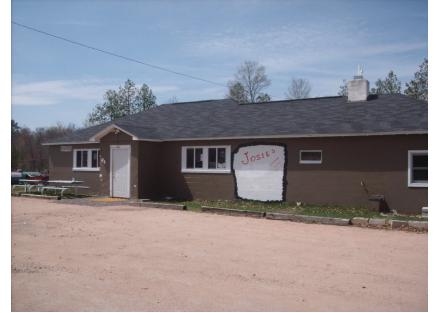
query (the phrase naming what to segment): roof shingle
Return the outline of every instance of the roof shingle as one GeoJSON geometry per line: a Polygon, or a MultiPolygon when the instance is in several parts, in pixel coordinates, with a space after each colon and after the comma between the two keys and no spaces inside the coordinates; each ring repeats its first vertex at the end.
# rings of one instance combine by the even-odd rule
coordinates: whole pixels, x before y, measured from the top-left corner
{"type": "Polygon", "coordinates": [[[52,143],[85,142],[102,129],[114,124],[141,139],[148,140],[173,140],[219,138],[295,136],[317,136],[410,133],[426,133],[428,128],[428,111],[427,102],[413,99],[403,95],[383,95],[364,102],[347,102],[345,97],[330,97],[295,100],[276,101],[241,105],[230,99],[201,101],[161,105],[152,109],[103,124],[79,130],[68,136],[51,142],[52,143]]]}

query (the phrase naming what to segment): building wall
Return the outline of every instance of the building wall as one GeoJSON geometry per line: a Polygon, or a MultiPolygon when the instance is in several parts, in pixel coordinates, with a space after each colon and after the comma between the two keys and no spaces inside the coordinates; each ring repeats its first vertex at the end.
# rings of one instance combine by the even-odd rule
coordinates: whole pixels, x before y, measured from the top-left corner
{"type": "Polygon", "coordinates": [[[93,171],[89,172],[83,171],[73,171],[73,149],[88,149],[99,148],[99,144],[87,144],[83,145],[64,145],[72,147],[72,151],[66,152],[61,152],[61,146],[49,146],[49,176],[50,180],[69,180],[74,179],[84,181],[83,185],[89,186],[91,188],[86,190],[81,190],[81,193],[92,194],[100,194],[100,171],[93,171]]]}
{"type": "Polygon", "coordinates": [[[161,173],[161,169],[159,167],[159,161],[161,157],[161,147],[159,143],[145,142],[139,142],[139,150],[138,163],[139,169],[138,173],[139,177],[138,184],[138,197],[142,199],[154,199],[158,198],[159,189],[158,178],[161,173]]]}
{"type": "MultiPolygon", "coordinates": [[[[368,200],[366,189],[360,185],[362,180],[369,194],[384,194],[389,207],[400,212],[420,212],[420,208],[427,205],[427,188],[411,188],[407,186],[408,150],[426,150],[428,145],[427,135],[398,135],[390,136],[339,137],[335,138],[305,138],[270,140],[264,140],[264,143],[282,143],[287,145],[287,171],[286,201],[299,201],[312,204],[332,204],[336,205],[372,207],[376,204],[368,200]],[[323,150],[323,164],[299,164],[299,150],[323,150]]],[[[170,196],[182,199],[234,199],[234,180],[232,174],[207,174],[181,173],[181,147],[188,145],[230,145],[233,152],[238,145],[246,143],[259,143],[259,140],[222,140],[220,141],[196,141],[166,142],[160,144],[159,161],[160,174],[156,178],[158,184],[155,195],[159,197],[170,196]]]]}
{"type": "MultiPolygon", "coordinates": [[[[420,208],[427,205],[428,188],[411,188],[407,186],[408,150],[426,150],[428,146],[428,135],[397,135],[395,136],[377,136],[322,138],[304,138],[264,140],[263,143],[281,143],[287,145],[287,175],[286,200],[290,202],[300,201],[305,203],[371,207],[375,204],[368,200],[367,192],[361,185],[361,180],[370,194],[384,194],[389,207],[400,212],[420,212],[420,208]],[[322,150],[323,164],[299,164],[299,150],[322,150]]],[[[188,145],[231,145],[232,153],[240,144],[261,143],[257,140],[186,141],[154,143],[142,141],[132,141],[130,136],[123,133],[116,134],[111,133],[101,139],[101,145],[72,145],[73,148],[91,148],[100,147],[103,161],[99,172],[86,172],[72,171],[73,152],[60,152],[60,146],[50,146],[50,179],[83,179],[85,185],[91,186],[90,193],[109,196],[110,190],[109,178],[110,160],[110,145],[123,145],[127,144],[131,146],[131,180],[130,185],[131,197],[156,199],[168,196],[179,199],[234,199],[234,179],[232,174],[181,173],[181,147],[188,145]]]]}
{"type": "Polygon", "coordinates": [[[73,178],[84,181],[83,184],[90,187],[87,193],[104,196],[109,196],[110,192],[110,145],[131,145],[130,194],[133,199],[139,197],[138,188],[138,153],[139,141],[132,141],[131,137],[123,133],[115,134],[111,133],[101,138],[100,144],[89,144],[71,145],[72,151],[68,152],[61,152],[60,146],[49,146],[49,171],[50,179],[69,179],[73,178]],[[80,149],[82,148],[88,149],[95,148],[100,148],[101,156],[100,170],[95,172],[85,171],[72,171],[73,162],[73,149],[80,149]]]}
{"type": "Polygon", "coordinates": [[[100,194],[108,196],[110,193],[110,145],[131,145],[131,153],[130,162],[131,166],[130,171],[130,198],[138,198],[139,193],[138,190],[138,155],[139,141],[133,141],[130,136],[124,133],[120,132],[117,134],[111,133],[101,138],[101,156],[104,160],[104,162],[101,162],[101,172],[102,176],[100,190],[100,194]]]}

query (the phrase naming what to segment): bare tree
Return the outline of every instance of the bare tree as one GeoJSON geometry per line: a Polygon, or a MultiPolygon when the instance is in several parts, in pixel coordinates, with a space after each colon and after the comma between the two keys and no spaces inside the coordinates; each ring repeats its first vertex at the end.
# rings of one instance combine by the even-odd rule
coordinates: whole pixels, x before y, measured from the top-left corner
{"type": "Polygon", "coordinates": [[[264,93],[263,90],[268,87],[271,83],[265,73],[265,67],[253,61],[245,61],[238,69],[234,77],[236,78],[228,83],[229,89],[228,97],[233,99],[241,103],[248,103],[261,102],[261,99],[267,100],[270,96],[264,93]]]}
{"type": "Polygon", "coordinates": [[[165,104],[172,104],[177,103],[179,102],[178,98],[174,95],[166,101],[165,104]]]}
{"type": "Polygon", "coordinates": [[[311,86],[308,80],[300,78],[299,79],[295,79],[293,78],[286,94],[287,99],[299,99],[308,98],[310,94],[311,88],[311,86]]]}

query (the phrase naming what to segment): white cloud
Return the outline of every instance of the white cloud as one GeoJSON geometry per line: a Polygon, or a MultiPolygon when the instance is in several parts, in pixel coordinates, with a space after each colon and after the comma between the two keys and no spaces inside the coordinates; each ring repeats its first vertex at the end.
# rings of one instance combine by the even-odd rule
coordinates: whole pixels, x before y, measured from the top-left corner
{"type": "Polygon", "coordinates": [[[234,29],[229,29],[212,34],[188,34],[189,39],[184,49],[187,54],[199,57],[224,58],[235,59],[239,63],[246,59],[256,60],[266,66],[267,70],[273,73],[284,73],[293,70],[306,70],[311,67],[334,62],[342,62],[352,59],[363,59],[378,56],[387,56],[421,50],[426,50],[427,42],[423,40],[413,40],[409,38],[405,40],[393,41],[388,38],[382,39],[373,36],[362,21],[349,20],[330,21],[315,25],[305,25],[293,23],[267,29],[238,30],[234,29]]]}
{"type": "MultiPolygon", "coordinates": [[[[119,85],[110,83],[106,81],[95,79],[89,79],[85,80],[55,80],[20,83],[14,82],[12,86],[12,105],[17,106],[41,106],[62,104],[68,101],[77,101],[80,103],[85,103],[95,104],[101,102],[105,91],[109,89],[117,89],[119,85]]],[[[150,86],[155,94],[165,93],[175,91],[179,89],[176,85],[157,85],[155,86],[150,86]]]]}
{"type": "Polygon", "coordinates": [[[107,89],[114,88],[114,85],[106,84],[96,80],[51,80],[49,81],[43,81],[23,83],[18,83],[14,82],[12,86],[12,104],[19,106],[39,106],[60,104],[68,100],[89,101],[94,103],[102,100],[102,96],[107,89]]]}

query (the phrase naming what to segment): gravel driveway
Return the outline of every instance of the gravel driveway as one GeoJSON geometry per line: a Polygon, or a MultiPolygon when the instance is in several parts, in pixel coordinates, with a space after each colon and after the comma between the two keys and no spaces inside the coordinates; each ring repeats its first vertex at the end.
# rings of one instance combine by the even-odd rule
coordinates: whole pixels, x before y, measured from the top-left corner
{"type": "Polygon", "coordinates": [[[12,310],[18,311],[226,311],[427,311],[427,234],[323,225],[314,225],[241,217],[234,217],[190,212],[120,206],[106,206],[96,207],[43,200],[12,197],[12,310]]]}

